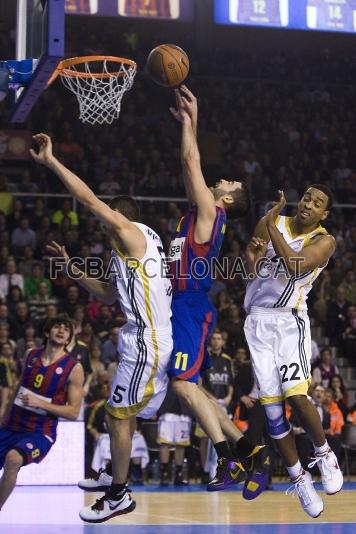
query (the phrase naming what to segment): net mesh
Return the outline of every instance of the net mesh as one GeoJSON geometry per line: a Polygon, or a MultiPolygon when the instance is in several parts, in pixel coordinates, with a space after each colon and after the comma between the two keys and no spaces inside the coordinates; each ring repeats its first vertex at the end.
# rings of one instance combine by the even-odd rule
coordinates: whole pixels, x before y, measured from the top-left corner
{"type": "Polygon", "coordinates": [[[124,93],[132,87],[137,68],[135,64],[133,65],[103,59],[99,61],[86,62],[79,65],[75,64],[69,66],[61,71],[60,74],[63,84],[75,94],[79,104],[80,113],[79,118],[83,123],[90,124],[110,124],[119,117],[121,106],[121,101],[124,93]]]}

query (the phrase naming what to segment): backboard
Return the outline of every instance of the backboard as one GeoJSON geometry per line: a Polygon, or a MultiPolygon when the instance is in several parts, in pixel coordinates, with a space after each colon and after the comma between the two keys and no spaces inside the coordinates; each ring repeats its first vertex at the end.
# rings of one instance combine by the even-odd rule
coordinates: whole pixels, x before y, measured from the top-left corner
{"type": "Polygon", "coordinates": [[[27,86],[15,89],[14,108],[10,119],[11,123],[21,123],[25,121],[31,110],[45,88],[49,79],[60,61],[64,55],[64,38],[65,0],[17,0],[16,56],[16,60],[32,59],[32,75],[30,74],[27,86]]]}

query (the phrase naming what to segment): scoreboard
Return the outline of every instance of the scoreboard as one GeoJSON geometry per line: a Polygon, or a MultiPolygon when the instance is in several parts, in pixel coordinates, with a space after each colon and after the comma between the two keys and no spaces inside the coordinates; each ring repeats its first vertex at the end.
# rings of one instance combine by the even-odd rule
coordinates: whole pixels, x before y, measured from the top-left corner
{"type": "Polygon", "coordinates": [[[313,30],[356,33],[356,0],[215,0],[215,22],[221,24],[258,26],[313,30]]]}
{"type": "Polygon", "coordinates": [[[65,11],[67,14],[86,15],[118,16],[127,17],[151,19],[174,20],[182,20],[189,21],[193,19],[194,3],[192,0],[65,0],[65,11]]]}

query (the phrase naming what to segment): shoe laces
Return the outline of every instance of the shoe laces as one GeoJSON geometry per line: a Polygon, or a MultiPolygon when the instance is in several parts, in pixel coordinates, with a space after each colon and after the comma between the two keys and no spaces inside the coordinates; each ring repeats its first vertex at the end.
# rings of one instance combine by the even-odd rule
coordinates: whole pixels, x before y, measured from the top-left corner
{"type": "Polygon", "coordinates": [[[310,494],[310,487],[309,486],[314,484],[314,481],[308,480],[302,474],[299,480],[293,483],[293,485],[288,488],[285,493],[286,495],[290,495],[293,497],[298,496],[302,501],[304,506],[308,506],[312,501],[310,494]]]}
{"type": "Polygon", "coordinates": [[[98,481],[102,473],[105,472],[105,468],[100,468],[98,472],[92,477],[92,479],[98,481]]]}
{"type": "Polygon", "coordinates": [[[99,512],[103,510],[104,509],[104,505],[106,501],[115,501],[121,500],[124,496],[125,494],[130,493],[133,491],[125,485],[123,492],[116,496],[114,496],[118,498],[114,498],[114,497],[110,495],[110,492],[106,492],[102,497],[96,500],[96,502],[92,505],[91,509],[94,511],[99,512]]]}
{"type": "Polygon", "coordinates": [[[308,468],[313,468],[316,464],[320,464],[318,466],[323,476],[328,478],[332,478],[332,474],[339,468],[335,462],[335,466],[328,461],[328,457],[330,452],[329,450],[328,452],[321,455],[315,455],[317,456],[311,458],[312,461],[308,464],[308,468]]]}
{"type": "Polygon", "coordinates": [[[105,495],[98,499],[96,501],[92,506],[91,509],[94,511],[98,512],[98,513],[104,509],[104,507],[105,501],[109,500],[109,496],[107,492],[105,495]]]}

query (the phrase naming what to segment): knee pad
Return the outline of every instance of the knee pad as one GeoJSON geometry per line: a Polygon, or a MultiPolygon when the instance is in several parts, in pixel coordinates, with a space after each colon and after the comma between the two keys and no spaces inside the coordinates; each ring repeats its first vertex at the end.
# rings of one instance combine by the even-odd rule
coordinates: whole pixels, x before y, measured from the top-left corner
{"type": "Polygon", "coordinates": [[[264,409],[266,414],[268,426],[268,430],[271,438],[276,439],[281,439],[288,435],[290,431],[291,427],[286,417],[285,413],[285,409],[284,402],[280,401],[278,402],[264,405],[264,409]]]}

